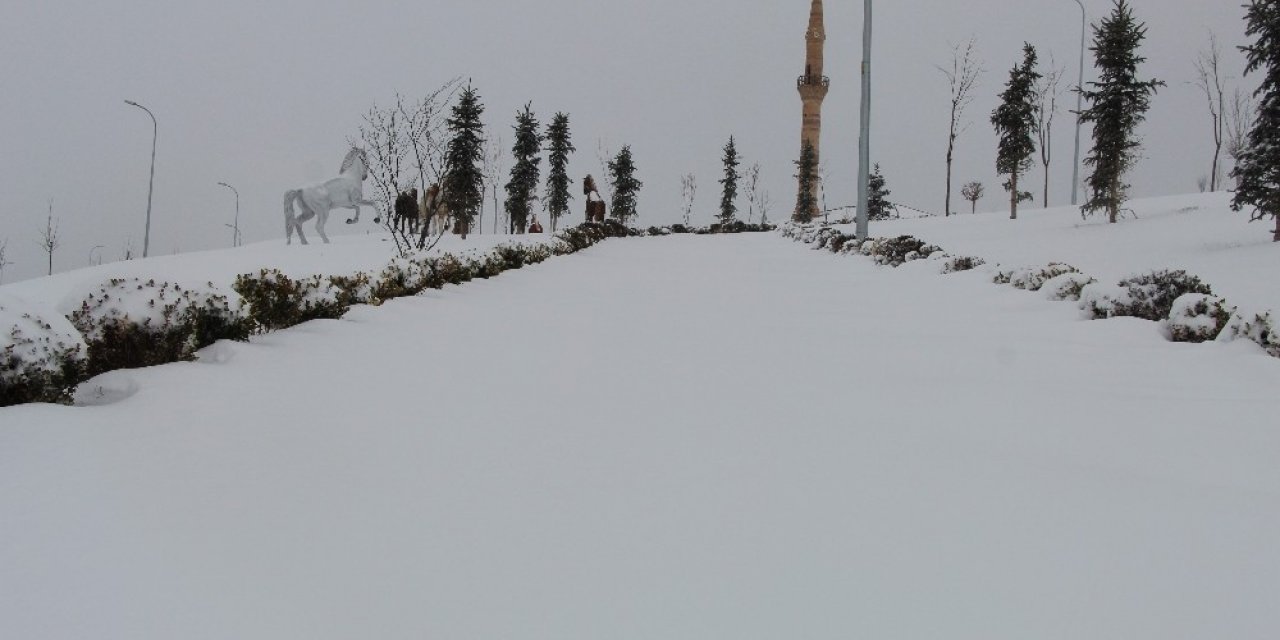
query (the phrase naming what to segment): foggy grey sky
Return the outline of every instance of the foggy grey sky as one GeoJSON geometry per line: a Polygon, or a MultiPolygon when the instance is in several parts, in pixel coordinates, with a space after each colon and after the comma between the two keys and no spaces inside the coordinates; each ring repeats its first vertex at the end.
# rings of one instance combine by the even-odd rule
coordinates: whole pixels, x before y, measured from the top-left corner
{"type": "MultiPolygon", "coordinates": [[[[127,243],[141,253],[152,127],[145,113],[122,102],[131,98],[151,108],[160,123],[152,234],[152,255],[230,246],[234,198],[218,181],[230,182],[242,193],[241,225],[246,243],[282,237],[282,192],[333,176],[364,111],[401,93],[420,97],[455,75],[471,79],[486,106],[485,123],[509,145],[515,111],[528,100],[544,124],[558,110],[569,112],[578,152],[570,163],[573,178],[600,173],[596,146],[632,146],[641,177],[640,224],[678,221],[681,174],[695,172],[699,183],[696,217],[708,221],[718,201],[721,148],[732,133],[749,163],[759,161],[773,201],[772,219],[786,218],[795,201],[792,161],[799,150],[800,102],[793,83],[802,70],[809,0],[575,0],[438,2],[221,0],[215,3],[145,1],[21,0],[6,5],[0,39],[0,240],[10,240],[5,282],[44,274],[44,257],[37,243],[50,197],[64,242],[55,257],[56,272],[85,266],[95,244],[106,261],[119,259],[127,243]]],[[[895,0],[876,4],[873,159],[882,165],[895,201],[932,211],[942,210],[948,85],[934,66],[949,62],[951,46],[974,36],[986,67],[957,152],[956,184],[979,178],[990,187],[980,211],[1000,208],[989,114],[1025,39],[1056,58],[1074,84],[1079,46],[1079,9],[1072,0],[895,0]]],[[[1166,81],[1142,130],[1147,158],[1131,176],[1135,196],[1195,191],[1197,177],[1207,174],[1211,142],[1203,97],[1192,85],[1192,61],[1212,28],[1223,42],[1227,75],[1252,90],[1257,78],[1242,81],[1243,11],[1240,0],[1132,0],[1135,13],[1149,28],[1143,73],[1166,81]]],[[[853,203],[862,2],[826,0],[826,69],[833,86],[824,106],[823,155],[828,170],[827,205],[853,203]]],[[[1074,116],[1064,112],[1057,116],[1051,201],[1068,202],[1074,116]]],[[[1111,0],[1084,0],[1092,22],[1109,10],[1111,0]]],[[[338,233],[373,231],[371,221],[355,229],[336,223],[338,233]]]]}

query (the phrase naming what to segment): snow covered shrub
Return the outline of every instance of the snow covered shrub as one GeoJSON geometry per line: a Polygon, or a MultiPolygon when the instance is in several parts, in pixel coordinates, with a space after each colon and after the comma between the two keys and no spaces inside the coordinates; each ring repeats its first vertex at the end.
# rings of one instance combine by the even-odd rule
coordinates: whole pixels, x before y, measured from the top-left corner
{"type": "Polygon", "coordinates": [[[1042,267],[1030,267],[998,272],[995,282],[1009,284],[1016,288],[1031,291],[1039,291],[1044,283],[1056,277],[1069,273],[1078,273],[1078,269],[1070,265],[1059,263],[1051,263],[1042,267]]]}
{"type": "Polygon", "coordinates": [[[256,274],[243,274],[238,276],[233,287],[247,305],[256,330],[261,332],[282,329],[315,319],[336,319],[341,317],[350,306],[351,296],[329,279],[316,276],[300,280],[295,280],[274,269],[265,269],[256,274]]]}
{"type": "Polygon", "coordinates": [[[1236,312],[1233,316],[1219,338],[1227,340],[1244,339],[1252,341],[1259,345],[1270,355],[1274,357],[1280,357],[1280,332],[1273,320],[1270,312],[1243,314],[1236,312]]]}
{"type": "MultiPolygon", "coordinates": [[[[421,259],[395,257],[388,264],[381,272],[373,283],[370,295],[366,301],[370,304],[378,305],[395,298],[415,295],[428,287],[430,282],[430,267],[421,259]]],[[[337,278],[333,278],[334,284],[346,290],[337,278]]],[[[361,302],[353,299],[350,303],[361,302]]]]}
{"type": "Polygon", "coordinates": [[[1104,319],[1128,314],[1124,312],[1132,302],[1128,289],[1118,285],[1108,285],[1096,282],[1082,287],[1079,296],[1080,308],[1085,311],[1092,319],[1104,319]]]}
{"type": "Polygon", "coordinates": [[[860,240],[855,237],[851,237],[844,242],[839,252],[844,255],[860,254],[864,244],[868,244],[871,242],[869,241],[860,240]]]}
{"type": "Polygon", "coordinates": [[[1180,270],[1163,270],[1137,276],[1121,281],[1120,285],[1128,290],[1131,301],[1125,308],[1117,309],[1116,315],[1132,316],[1155,321],[1162,321],[1169,317],[1174,301],[1185,294],[1193,293],[1207,295],[1212,295],[1212,289],[1197,277],[1180,270]]]}
{"type": "Polygon", "coordinates": [[[330,284],[338,289],[340,302],[349,306],[357,304],[375,304],[375,288],[370,275],[364,272],[359,272],[348,276],[332,276],[328,279],[330,284]]]}
{"type": "Polygon", "coordinates": [[[143,367],[193,359],[197,350],[223,339],[245,341],[253,331],[253,325],[239,298],[220,292],[210,283],[204,288],[192,289],[171,283],[134,279],[112,279],[97,292],[89,295],[69,318],[87,343],[86,375],[91,376],[111,370],[143,367]]]}
{"type": "Polygon", "coordinates": [[[1094,278],[1079,272],[1067,272],[1045,281],[1041,287],[1047,298],[1056,301],[1080,301],[1082,290],[1087,286],[1096,282],[1094,278]]]}
{"type": "Polygon", "coordinates": [[[919,239],[909,235],[904,235],[894,238],[878,239],[872,242],[862,244],[862,251],[863,255],[871,255],[878,264],[896,267],[910,261],[929,257],[934,253],[941,251],[939,247],[930,245],[919,239]]]}
{"type": "Polygon", "coordinates": [[[986,263],[982,258],[966,256],[948,256],[944,258],[941,273],[946,274],[973,270],[986,263]]]}
{"type": "Polygon", "coordinates": [[[833,253],[840,253],[849,242],[856,239],[856,235],[837,233],[830,237],[827,242],[826,248],[833,253]]]}
{"type": "Polygon", "coordinates": [[[670,233],[677,234],[685,234],[690,233],[690,229],[686,226],[682,224],[674,224],[670,226],[670,233]]]}
{"type": "Polygon", "coordinates": [[[8,328],[0,330],[0,407],[32,402],[69,403],[76,385],[83,377],[86,350],[82,338],[69,322],[60,315],[48,320],[38,313],[23,310],[24,304],[17,300],[0,298],[0,325],[8,328]]]}
{"type": "Polygon", "coordinates": [[[1203,294],[1192,293],[1181,296],[1174,301],[1168,320],[1171,339],[1176,342],[1187,342],[1198,343],[1214,340],[1229,323],[1235,311],[1234,307],[1228,307],[1227,302],[1220,298],[1203,294]]]}
{"type": "Polygon", "coordinates": [[[473,280],[475,267],[473,260],[465,261],[452,254],[446,254],[434,261],[433,280],[437,278],[441,284],[460,284],[473,280]]]}

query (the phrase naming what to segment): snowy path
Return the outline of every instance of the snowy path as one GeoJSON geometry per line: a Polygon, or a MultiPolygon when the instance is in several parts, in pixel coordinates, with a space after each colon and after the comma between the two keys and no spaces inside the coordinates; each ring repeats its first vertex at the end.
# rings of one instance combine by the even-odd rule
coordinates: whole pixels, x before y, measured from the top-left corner
{"type": "Polygon", "coordinates": [[[30,407],[0,409],[0,638],[486,638],[527,639],[894,638],[1001,639],[1272,638],[1280,625],[1280,363],[1242,345],[1170,345],[1147,322],[1080,322],[1073,306],[984,282],[975,273],[941,277],[913,267],[892,271],[813,251],[771,235],[621,240],[495,278],[220,349],[224,360],[128,372],[139,392],[121,403],[92,408],[30,407]]]}

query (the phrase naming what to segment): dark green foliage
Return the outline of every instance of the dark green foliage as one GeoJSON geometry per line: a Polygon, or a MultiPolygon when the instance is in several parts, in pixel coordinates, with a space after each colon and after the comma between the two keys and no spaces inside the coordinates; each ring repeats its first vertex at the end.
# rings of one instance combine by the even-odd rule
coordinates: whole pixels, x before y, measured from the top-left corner
{"type": "Polygon", "coordinates": [[[942,249],[910,235],[904,235],[894,238],[875,240],[870,254],[878,264],[896,267],[913,260],[927,257],[942,249]]]}
{"type": "Polygon", "coordinates": [[[455,230],[465,238],[481,208],[483,195],[483,176],[480,167],[483,157],[483,126],[480,119],[485,109],[475,89],[468,86],[461,94],[447,123],[451,136],[447,146],[445,158],[446,170],[443,191],[444,201],[454,222],[455,230]]]}
{"type": "Polygon", "coordinates": [[[734,137],[732,135],[724,149],[724,155],[722,159],[724,167],[724,177],[719,181],[723,186],[721,203],[718,218],[721,224],[726,224],[734,220],[737,209],[736,200],[738,193],[738,183],[740,176],[738,170],[741,161],[736,148],[734,137]]]}
{"type": "Polygon", "coordinates": [[[887,189],[885,179],[881,172],[880,166],[875,164],[873,174],[869,177],[868,200],[868,216],[870,220],[883,220],[898,218],[897,209],[887,200],[892,191],[887,189]]]}
{"type": "Polygon", "coordinates": [[[792,220],[802,224],[812,222],[817,213],[817,203],[814,194],[814,189],[816,180],[817,160],[816,151],[809,142],[805,141],[803,145],[800,158],[795,162],[798,172],[795,176],[798,180],[798,189],[796,205],[792,220]]]}
{"type": "Polygon", "coordinates": [[[1146,26],[1135,21],[1127,0],[1116,0],[1113,12],[1094,28],[1094,42],[1091,49],[1094,53],[1099,77],[1097,81],[1088,83],[1091,89],[1081,91],[1089,105],[1080,115],[1080,121],[1093,123],[1093,148],[1084,162],[1094,170],[1086,180],[1088,200],[1081,206],[1083,214],[1106,211],[1111,224],[1116,222],[1127,196],[1128,185],[1123,182],[1123,176],[1136,164],[1140,143],[1135,133],[1138,125],[1144,121],[1153,95],[1165,84],[1157,80],[1141,81],[1137,79],[1137,66],[1146,59],[1136,54],[1146,34],[1146,26]]]}
{"type": "Polygon", "coordinates": [[[615,159],[608,163],[608,168],[611,176],[612,196],[612,217],[623,225],[627,224],[637,216],[638,191],[644,184],[635,177],[636,168],[631,151],[629,146],[624,146],[615,159]]]}
{"type": "Polygon", "coordinates": [[[569,213],[571,196],[569,186],[574,181],[568,176],[567,167],[570,154],[576,151],[571,141],[568,114],[557,113],[548,127],[546,135],[547,146],[549,154],[549,167],[546,188],[546,207],[550,215],[552,232],[556,230],[559,219],[569,213]]]}
{"type": "Polygon", "coordinates": [[[1032,194],[1018,189],[1018,178],[1031,167],[1032,156],[1035,151],[1035,136],[1037,132],[1037,98],[1036,85],[1041,76],[1036,70],[1037,54],[1032,44],[1024,43],[1024,57],[1022,63],[1013,67],[1005,90],[1001,95],[1001,104],[992,112],[991,121],[999,137],[996,165],[998,174],[1010,176],[1004,187],[1010,193],[1011,218],[1016,220],[1018,203],[1032,198],[1032,194]]]}
{"type": "Polygon", "coordinates": [[[512,148],[514,159],[509,182],[504,186],[507,195],[505,206],[510,222],[510,232],[522,234],[526,232],[536,194],[537,186],[540,180],[541,147],[543,139],[539,131],[540,124],[531,110],[531,103],[527,103],[518,115],[515,127],[515,141],[512,148]]]}
{"type": "Polygon", "coordinates": [[[1190,293],[1213,295],[1211,288],[1197,277],[1182,270],[1163,270],[1137,276],[1121,281],[1120,286],[1128,290],[1130,300],[1120,305],[1114,315],[1135,317],[1158,321],[1168,318],[1174,301],[1180,296],[1190,293]]]}
{"type": "Polygon", "coordinates": [[[1232,204],[1234,210],[1239,211],[1247,207],[1253,207],[1251,219],[1257,222],[1271,216],[1276,222],[1273,240],[1280,243],[1280,4],[1273,0],[1252,0],[1246,7],[1247,35],[1256,39],[1253,44],[1241,48],[1247,55],[1246,75],[1261,71],[1264,77],[1254,95],[1259,105],[1253,128],[1248,133],[1247,143],[1231,173],[1238,183],[1232,204]]]}

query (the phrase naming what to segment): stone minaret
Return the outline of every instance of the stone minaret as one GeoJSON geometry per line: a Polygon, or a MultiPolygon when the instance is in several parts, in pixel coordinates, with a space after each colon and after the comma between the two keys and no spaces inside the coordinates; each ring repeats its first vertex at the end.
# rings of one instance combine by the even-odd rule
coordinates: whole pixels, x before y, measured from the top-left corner
{"type": "MultiPolygon", "coordinates": [[[[802,144],[807,141],[813,147],[816,156],[820,156],[821,106],[829,88],[829,79],[823,75],[823,52],[825,40],[825,32],[823,20],[823,0],[812,0],[810,19],[806,37],[806,60],[805,73],[798,78],[797,85],[803,103],[802,144]]],[[[813,189],[814,201],[816,204],[818,185],[815,179],[813,189]]],[[[814,215],[819,214],[815,205],[814,215]]]]}

